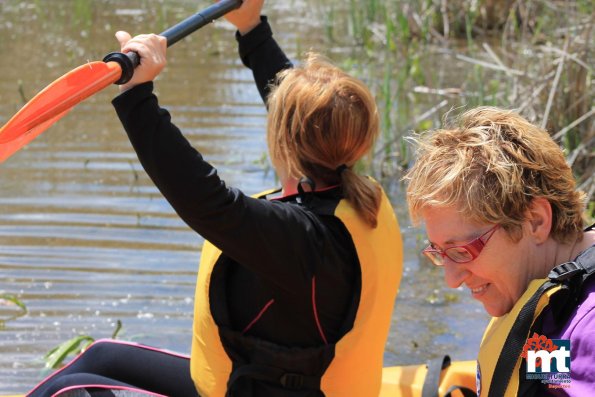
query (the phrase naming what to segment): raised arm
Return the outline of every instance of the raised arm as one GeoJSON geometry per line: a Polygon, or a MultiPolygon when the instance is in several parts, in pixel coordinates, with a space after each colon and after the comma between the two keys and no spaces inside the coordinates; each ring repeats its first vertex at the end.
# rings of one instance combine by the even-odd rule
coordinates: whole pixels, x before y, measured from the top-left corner
{"type": "Polygon", "coordinates": [[[168,111],[159,108],[157,98],[152,93],[152,83],[148,82],[135,87],[115,98],[113,103],[132,144],[144,169],[161,192],[185,223],[224,252],[228,256],[255,272],[285,288],[289,286],[302,287],[311,280],[312,272],[312,258],[295,247],[312,246],[311,252],[321,252],[326,243],[321,233],[323,225],[299,206],[249,197],[238,190],[227,186],[219,177],[216,170],[189,143],[171,121],[168,111]]]}
{"type": "Polygon", "coordinates": [[[269,92],[270,85],[279,71],[293,66],[273,37],[273,33],[266,17],[261,15],[264,0],[244,0],[242,7],[224,16],[237,28],[236,37],[239,44],[239,54],[243,64],[252,70],[255,82],[262,99],[265,103],[269,92]]]}
{"type": "Polygon", "coordinates": [[[153,85],[152,81],[165,66],[165,48],[163,38],[155,35],[143,35],[127,40],[129,36],[121,31],[118,35],[123,52],[135,51],[140,55],[141,61],[131,82],[124,88],[125,92],[112,101],[142,165],[154,183],[180,216],[189,226],[218,247],[233,259],[282,286],[309,282],[311,275],[311,262],[300,252],[294,252],[296,240],[314,247],[325,244],[318,235],[321,224],[298,206],[260,200],[246,196],[239,190],[227,187],[217,174],[216,170],[193,148],[171,121],[169,113],[160,107],[152,91],[153,85]],[[280,256],[286,258],[283,264],[279,263],[280,256]]]}

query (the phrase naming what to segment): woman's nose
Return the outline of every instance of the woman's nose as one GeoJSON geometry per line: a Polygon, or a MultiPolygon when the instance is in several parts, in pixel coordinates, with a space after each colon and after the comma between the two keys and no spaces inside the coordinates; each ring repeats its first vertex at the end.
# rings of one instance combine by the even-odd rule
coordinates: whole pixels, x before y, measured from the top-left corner
{"type": "Polygon", "coordinates": [[[458,288],[471,274],[467,267],[467,263],[457,263],[453,261],[446,257],[444,260],[444,275],[446,284],[451,288],[458,288]]]}

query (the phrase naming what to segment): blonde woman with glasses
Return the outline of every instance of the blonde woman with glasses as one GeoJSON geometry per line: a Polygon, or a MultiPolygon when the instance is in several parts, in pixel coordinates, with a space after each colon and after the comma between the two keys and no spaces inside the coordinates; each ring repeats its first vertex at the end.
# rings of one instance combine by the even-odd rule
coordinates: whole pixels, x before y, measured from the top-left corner
{"type": "Polygon", "coordinates": [[[592,225],[586,229],[582,217],[586,196],[576,189],[572,173],[562,151],[546,132],[512,111],[483,107],[465,112],[453,127],[430,132],[415,139],[417,146],[417,161],[407,175],[409,209],[414,222],[423,221],[430,244],[423,252],[433,264],[443,267],[446,282],[450,288],[466,288],[493,318],[484,335],[478,358],[478,395],[483,396],[543,396],[550,395],[595,396],[595,276],[595,232],[592,225]],[[540,361],[532,354],[547,348],[540,361]]]}

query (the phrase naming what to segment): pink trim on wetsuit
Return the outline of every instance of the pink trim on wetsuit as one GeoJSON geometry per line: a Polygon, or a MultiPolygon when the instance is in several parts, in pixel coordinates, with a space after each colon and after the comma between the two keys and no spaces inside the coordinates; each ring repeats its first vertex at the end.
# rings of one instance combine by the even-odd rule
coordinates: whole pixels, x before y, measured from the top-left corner
{"type": "MultiPolygon", "coordinates": [[[[291,193],[293,194],[282,195],[282,196],[270,198],[269,201],[280,200],[284,199],[288,197],[295,196],[299,195],[299,193],[291,193]]],[[[334,185],[326,187],[319,189],[317,189],[314,191],[315,193],[327,191],[338,187],[341,185],[339,184],[335,184],[337,185],[334,185]]]]}
{"type": "Polygon", "coordinates": [[[322,339],[327,346],[328,342],[319,320],[316,301],[316,293],[315,295],[316,286],[315,275],[312,279],[312,304],[315,321],[320,335],[322,339]]]}
{"type": "Polygon", "coordinates": [[[253,320],[246,326],[242,332],[242,334],[246,333],[262,316],[274,302],[274,299],[271,299],[261,310],[253,320]]]}
{"type": "MultiPolygon", "coordinates": [[[[163,349],[160,349],[132,342],[123,341],[108,339],[100,339],[93,342],[86,350],[98,343],[114,343],[131,346],[139,347],[148,350],[155,351],[189,360],[190,356],[178,353],[163,349]]],[[[27,397],[28,396],[43,385],[46,382],[61,372],[67,369],[71,365],[77,361],[84,353],[84,351],[78,355],[66,365],[49,375],[45,378],[36,386],[31,391],[27,393],[27,397]]]]}
{"type": "Polygon", "coordinates": [[[59,397],[63,393],[74,390],[89,388],[96,388],[110,390],[122,390],[142,393],[149,396],[160,397],[168,397],[168,396],[156,393],[155,393],[140,389],[131,387],[119,386],[114,386],[94,384],[83,385],[71,386],[64,388],[57,392],[50,397],[59,397]]]}

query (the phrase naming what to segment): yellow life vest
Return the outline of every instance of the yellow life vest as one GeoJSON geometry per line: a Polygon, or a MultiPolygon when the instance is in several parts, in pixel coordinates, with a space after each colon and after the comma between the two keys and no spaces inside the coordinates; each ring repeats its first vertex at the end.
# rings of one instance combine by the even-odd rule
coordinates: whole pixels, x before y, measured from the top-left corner
{"type": "MultiPolygon", "coordinates": [[[[373,229],[366,224],[346,200],[341,200],[336,207],[334,215],[341,220],[352,237],[361,268],[361,293],[353,327],[334,346],[334,357],[320,378],[319,388],[326,397],[341,396],[376,397],[380,392],[383,363],[383,354],[393,312],[393,307],[402,273],[402,241],[396,217],[387,196],[382,191],[382,199],[378,215],[378,226],[373,229]]],[[[213,271],[221,254],[211,243],[205,242],[202,252],[196,290],[191,361],[191,374],[200,395],[204,397],[221,397],[226,395],[228,382],[235,364],[226,351],[221,339],[220,329],[214,320],[209,300],[209,288],[213,271]]]]}
{"type": "Polygon", "coordinates": [[[553,269],[546,279],[540,279],[532,280],[527,289],[509,313],[501,317],[493,318],[486,329],[482,340],[478,357],[477,380],[478,397],[511,397],[522,396],[529,392],[537,381],[525,380],[526,363],[521,358],[523,347],[529,337],[535,332],[539,332],[540,325],[537,321],[547,307],[557,310],[563,308],[567,314],[577,305],[576,298],[580,291],[580,287],[595,271],[595,248],[590,248],[577,257],[574,262],[565,263],[553,269]]]}

